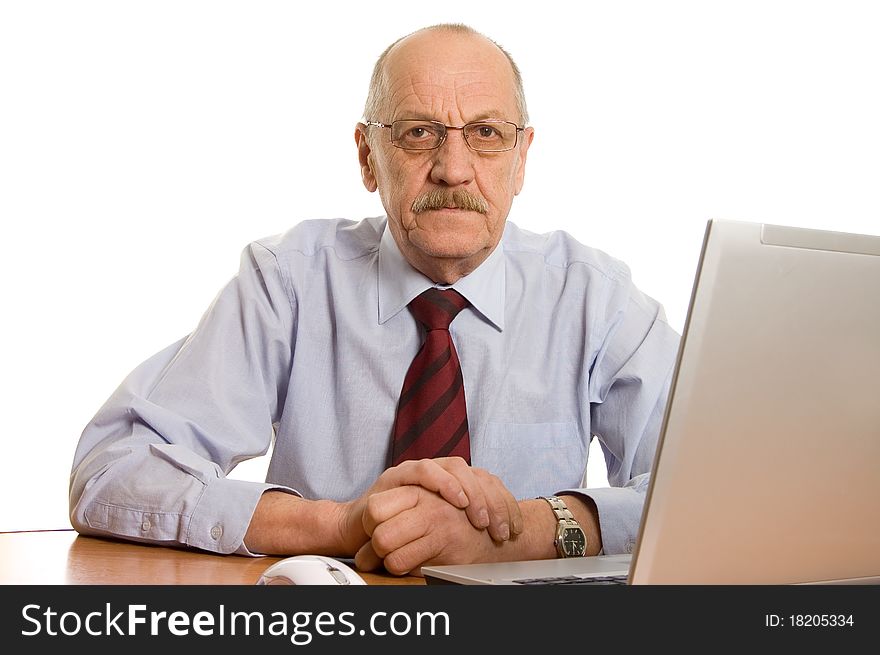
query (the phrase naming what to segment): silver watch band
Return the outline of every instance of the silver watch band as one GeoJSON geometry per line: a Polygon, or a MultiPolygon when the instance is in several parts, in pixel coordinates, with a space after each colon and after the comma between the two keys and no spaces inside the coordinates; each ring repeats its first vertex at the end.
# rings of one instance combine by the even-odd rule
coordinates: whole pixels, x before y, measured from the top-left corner
{"type": "Polygon", "coordinates": [[[558,496],[546,496],[541,498],[549,503],[558,520],[566,527],[580,527],[580,526],[567,506],[558,496]]]}

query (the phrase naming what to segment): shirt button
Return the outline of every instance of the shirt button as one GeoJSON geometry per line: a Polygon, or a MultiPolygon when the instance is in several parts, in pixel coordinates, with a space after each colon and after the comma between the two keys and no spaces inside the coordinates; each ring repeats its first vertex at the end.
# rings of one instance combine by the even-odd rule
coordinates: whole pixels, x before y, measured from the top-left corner
{"type": "Polygon", "coordinates": [[[216,525],[211,528],[210,535],[214,540],[218,540],[221,536],[223,531],[221,525],[216,525]]]}
{"type": "Polygon", "coordinates": [[[149,518],[144,518],[143,523],[142,521],[141,527],[142,531],[146,532],[150,530],[152,526],[150,521],[149,518]]]}

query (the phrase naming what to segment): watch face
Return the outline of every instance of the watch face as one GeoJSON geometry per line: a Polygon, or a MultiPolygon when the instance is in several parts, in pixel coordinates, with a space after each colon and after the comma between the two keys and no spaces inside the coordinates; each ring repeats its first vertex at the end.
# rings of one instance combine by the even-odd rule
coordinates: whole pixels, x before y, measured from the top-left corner
{"type": "Polygon", "coordinates": [[[562,538],[562,548],[567,556],[581,556],[585,553],[586,544],[585,535],[581,529],[573,528],[569,528],[564,530],[562,538]]]}

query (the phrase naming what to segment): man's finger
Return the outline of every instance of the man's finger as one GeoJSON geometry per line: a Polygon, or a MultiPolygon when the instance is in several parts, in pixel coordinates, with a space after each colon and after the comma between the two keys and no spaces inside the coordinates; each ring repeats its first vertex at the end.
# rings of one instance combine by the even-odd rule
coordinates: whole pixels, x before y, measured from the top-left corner
{"type": "Polygon", "coordinates": [[[514,497],[504,485],[499,478],[484,471],[480,471],[479,477],[486,496],[486,501],[489,509],[490,523],[488,531],[493,540],[500,542],[508,540],[512,534],[519,534],[522,530],[522,520],[519,505],[514,497]]]}
{"type": "MultiPolygon", "coordinates": [[[[423,537],[429,533],[435,523],[445,520],[443,513],[431,515],[427,512],[424,505],[403,510],[380,524],[374,529],[371,541],[374,552],[380,557],[384,558],[391,552],[423,537]]],[[[438,498],[437,502],[449,507],[444,501],[438,498]]],[[[461,510],[452,509],[453,513],[461,510]]]]}
{"type": "Polygon", "coordinates": [[[442,552],[443,545],[437,539],[430,536],[426,536],[410,542],[387,554],[383,560],[386,570],[396,575],[404,575],[409,574],[421,576],[420,566],[428,563],[442,552]]]}
{"type": "Polygon", "coordinates": [[[469,502],[465,509],[466,513],[471,524],[478,529],[486,529],[491,523],[485,491],[475,473],[475,470],[460,457],[442,458],[433,461],[458,480],[468,498],[469,502]]]}
{"type": "Polygon", "coordinates": [[[370,571],[378,569],[382,566],[382,559],[378,557],[372,547],[371,541],[367,541],[357,552],[354,559],[357,569],[365,571],[370,571]]]}
{"type": "Polygon", "coordinates": [[[390,489],[371,495],[367,500],[362,519],[364,530],[371,538],[377,526],[389,520],[403,512],[416,506],[419,499],[420,487],[415,485],[407,485],[390,489]]]}
{"type": "Polygon", "coordinates": [[[422,460],[409,460],[385,471],[380,478],[381,483],[389,488],[410,485],[418,485],[437,493],[453,506],[460,508],[467,507],[471,501],[461,481],[458,477],[438,464],[435,460],[424,459],[422,460]]]}

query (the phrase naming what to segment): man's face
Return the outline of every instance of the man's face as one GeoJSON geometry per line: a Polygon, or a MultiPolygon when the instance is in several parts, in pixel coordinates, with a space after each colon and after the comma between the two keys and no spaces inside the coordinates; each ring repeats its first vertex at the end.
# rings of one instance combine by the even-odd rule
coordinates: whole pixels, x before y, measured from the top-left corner
{"type": "MultiPolygon", "coordinates": [[[[491,153],[474,152],[465,142],[461,130],[448,130],[446,141],[437,149],[411,152],[392,146],[390,129],[359,125],[356,132],[365,187],[372,191],[378,189],[392,233],[401,252],[412,265],[437,282],[450,283],[474,270],[499,243],[512,201],[522,188],[527,151],[533,135],[531,128],[520,134],[518,145],[511,151],[491,153]],[[443,206],[420,211],[412,205],[430,192],[440,192],[443,206]],[[455,207],[455,195],[463,192],[483,201],[481,209],[455,207]]],[[[388,96],[384,100],[384,115],[366,118],[388,124],[399,119],[428,119],[454,126],[489,118],[509,121],[522,125],[516,102],[513,72],[505,56],[494,44],[478,36],[440,31],[425,31],[406,38],[391,51],[386,62],[388,96]]]]}

